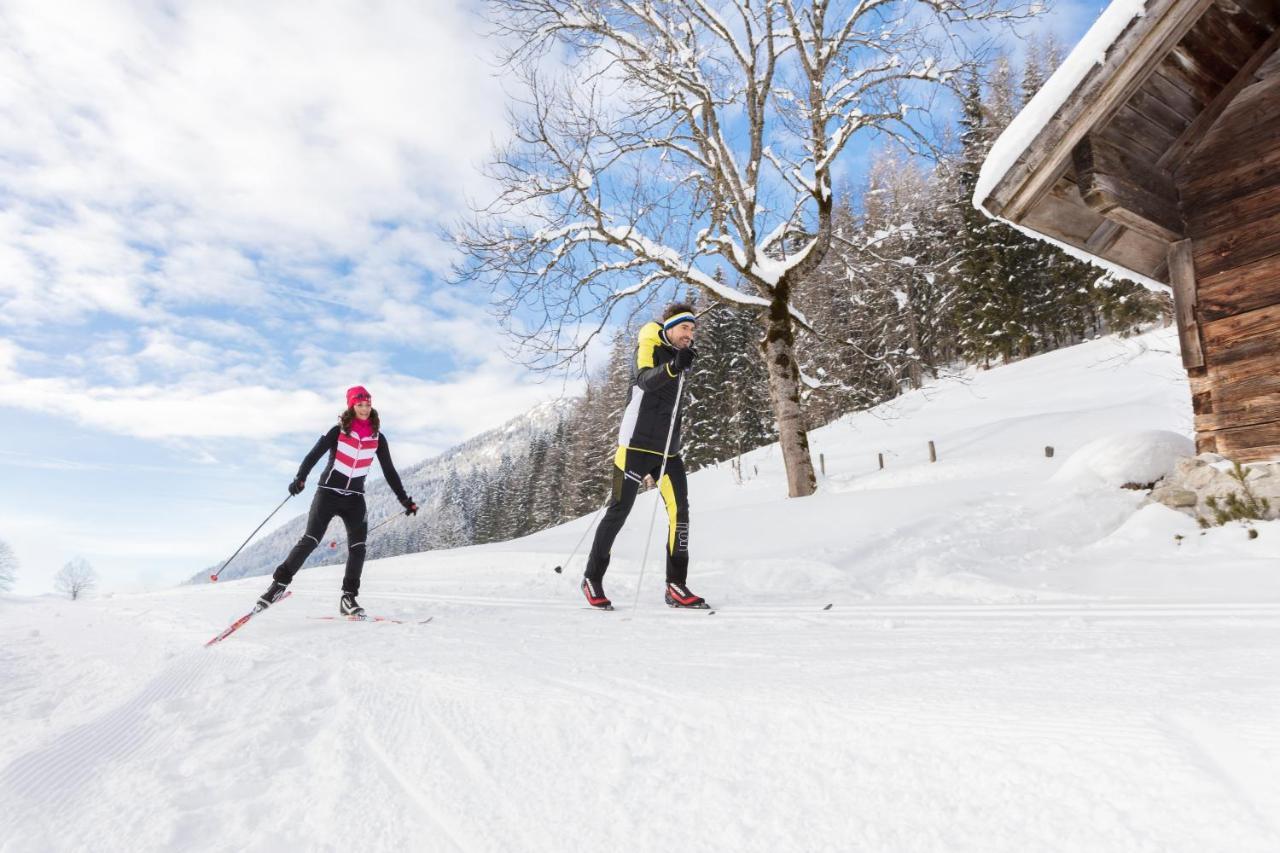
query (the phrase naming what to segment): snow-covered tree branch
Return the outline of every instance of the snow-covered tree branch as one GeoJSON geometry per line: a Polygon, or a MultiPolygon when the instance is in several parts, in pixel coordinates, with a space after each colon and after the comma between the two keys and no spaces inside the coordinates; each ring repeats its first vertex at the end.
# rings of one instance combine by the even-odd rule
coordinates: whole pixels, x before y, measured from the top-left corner
{"type": "Polygon", "coordinates": [[[917,119],[936,85],[947,82],[967,61],[958,35],[964,27],[1022,16],[1017,0],[489,0],[498,37],[515,46],[504,56],[521,95],[510,111],[512,137],[488,165],[499,191],[457,230],[466,261],[458,272],[493,288],[499,313],[531,363],[551,367],[579,355],[618,310],[632,311],[675,287],[692,286],[717,301],[757,311],[774,407],[792,496],[811,494],[816,485],[800,408],[800,375],[794,354],[795,330],[810,326],[790,298],[797,282],[818,269],[832,244],[833,170],[853,139],[866,132],[919,144],[928,138],[917,119]],[[727,286],[712,275],[716,267],[732,271],[727,286]]]}

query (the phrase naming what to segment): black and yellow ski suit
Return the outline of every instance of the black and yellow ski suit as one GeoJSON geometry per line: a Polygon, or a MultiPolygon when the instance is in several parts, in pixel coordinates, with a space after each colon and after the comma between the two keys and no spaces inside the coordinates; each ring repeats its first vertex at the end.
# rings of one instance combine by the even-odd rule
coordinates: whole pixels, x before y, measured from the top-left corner
{"type": "Polygon", "coordinates": [[[584,575],[592,581],[601,581],[608,567],[613,543],[633,507],[640,485],[647,474],[656,480],[662,472],[659,490],[666,507],[669,525],[667,542],[666,581],[683,584],[687,581],[689,522],[686,476],[679,452],[681,417],[677,410],[678,374],[672,367],[677,351],[667,340],[660,324],[653,321],[640,329],[637,353],[637,370],[619,431],[619,445],[614,462],[612,495],[596,533],[584,575]],[[668,450],[665,469],[662,469],[664,449],[668,450]],[[666,440],[670,429],[671,439],[669,449],[666,440]]]}

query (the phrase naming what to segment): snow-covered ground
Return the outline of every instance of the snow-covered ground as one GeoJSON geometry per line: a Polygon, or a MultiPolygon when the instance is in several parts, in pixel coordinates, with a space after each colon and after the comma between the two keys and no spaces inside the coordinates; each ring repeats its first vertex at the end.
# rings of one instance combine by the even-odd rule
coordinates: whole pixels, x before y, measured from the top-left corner
{"type": "Polygon", "coordinates": [[[1123,341],[1111,338],[942,384],[814,432],[811,443],[828,468],[818,496],[787,501],[776,447],[750,454],[740,486],[728,465],[692,476],[692,587],[718,607],[714,615],[663,608],[657,555],[651,552],[638,610],[631,608],[653,496],[643,496],[618,542],[607,585],[618,612],[588,611],[575,590],[581,555],[564,576],[553,573],[591,519],[510,543],[387,559],[367,565],[362,601],[372,611],[430,624],[352,624],[307,618],[335,611],[340,568],[309,569],[294,584],[297,593],[212,650],[201,644],[252,603],[265,578],[78,602],[0,597],[0,850],[49,850],[974,850],[1280,850],[1280,524],[1210,530],[1110,483],[1160,467],[1191,426],[1172,330],[1123,341]]]}

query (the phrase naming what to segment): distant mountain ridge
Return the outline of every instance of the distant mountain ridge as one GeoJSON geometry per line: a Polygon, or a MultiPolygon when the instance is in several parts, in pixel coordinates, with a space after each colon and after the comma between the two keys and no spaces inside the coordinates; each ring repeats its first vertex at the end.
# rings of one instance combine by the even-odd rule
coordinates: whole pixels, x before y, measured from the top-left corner
{"type": "MultiPolygon", "coordinates": [[[[398,516],[374,533],[367,544],[368,560],[421,551],[472,544],[471,523],[456,502],[460,484],[525,457],[538,439],[545,440],[556,432],[574,400],[554,400],[540,404],[504,424],[468,440],[438,455],[400,471],[403,486],[419,507],[417,515],[408,517],[374,465],[376,480],[369,483],[366,498],[370,527],[390,517],[398,516]]],[[[307,516],[305,511],[244,549],[220,576],[225,580],[270,574],[304,533],[307,516]]],[[[304,564],[304,568],[343,563],[346,558],[346,536],[341,520],[334,519],[321,543],[304,564]]],[[[219,563],[196,572],[187,583],[204,583],[219,563]]],[[[310,479],[314,487],[315,478],[325,462],[323,457],[310,479]]],[[[310,493],[304,493],[309,505],[310,493]]]]}

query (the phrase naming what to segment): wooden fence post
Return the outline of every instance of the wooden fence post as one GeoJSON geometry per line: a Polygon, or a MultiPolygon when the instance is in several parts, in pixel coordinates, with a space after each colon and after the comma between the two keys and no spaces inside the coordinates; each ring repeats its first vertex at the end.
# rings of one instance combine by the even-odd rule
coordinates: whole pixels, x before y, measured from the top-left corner
{"type": "Polygon", "coordinates": [[[883,453],[878,454],[879,467],[882,471],[885,466],[884,461],[884,457],[883,453]]]}
{"type": "Polygon", "coordinates": [[[1046,458],[1054,458],[1054,446],[1045,446],[1044,451],[1046,458]]]}
{"type": "Polygon", "coordinates": [[[930,440],[928,443],[930,462],[932,463],[937,461],[937,457],[936,452],[934,441],[930,440]]]}

